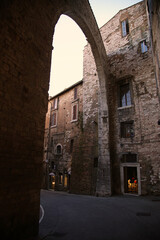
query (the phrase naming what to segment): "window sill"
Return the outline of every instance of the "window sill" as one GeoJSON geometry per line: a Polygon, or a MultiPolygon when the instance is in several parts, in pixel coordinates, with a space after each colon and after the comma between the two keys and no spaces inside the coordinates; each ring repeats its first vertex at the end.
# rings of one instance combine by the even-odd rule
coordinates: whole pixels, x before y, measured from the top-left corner
{"type": "Polygon", "coordinates": [[[51,108],[51,112],[52,111],[58,110],[58,107],[54,108],[51,108]]]}
{"type": "Polygon", "coordinates": [[[144,60],[145,59],[148,57],[148,51],[142,53],[141,51],[141,56],[144,60]]]}
{"type": "Polygon", "coordinates": [[[124,141],[132,141],[131,137],[121,137],[121,140],[124,141]]]}
{"type": "Polygon", "coordinates": [[[122,34],[122,39],[126,38],[129,34],[129,33],[123,36],[122,34]]]}
{"type": "Polygon", "coordinates": [[[134,106],[132,105],[128,105],[130,106],[118,107],[118,110],[121,110],[131,108],[134,106]]]}
{"type": "Polygon", "coordinates": [[[73,100],[72,103],[79,101],[79,98],[77,98],[73,100]]]}
{"type": "Polygon", "coordinates": [[[78,121],[78,119],[74,119],[76,120],[71,120],[71,123],[78,121]]]}
{"type": "Polygon", "coordinates": [[[50,126],[50,128],[54,128],[58,126],[56,125],[52,125],[54,126],[50,126]]]}
{"type": "Polygon", "coordinates": [[[135,143],[134,140],[130,139],[121,138],[120,146],[121,148],[126,147],[127,144],[132,145],[136,144],[135,143]]]}

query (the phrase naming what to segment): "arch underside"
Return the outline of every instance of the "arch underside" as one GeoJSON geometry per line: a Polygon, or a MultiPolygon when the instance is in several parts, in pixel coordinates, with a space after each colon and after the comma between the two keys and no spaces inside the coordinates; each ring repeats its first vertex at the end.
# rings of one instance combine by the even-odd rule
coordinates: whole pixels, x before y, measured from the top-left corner
{"type": "MultiPolygon", "coordinates": [[[[6,1],[1,1],[0,14],[0,37],[1,49],[0,68],[1,82],[3,90],[0,98],[2,106],[1,111],[1,160],[1,194],[2,210],[0,218],[1,226],[2,230],[1,235],[5,238],[10,237],[20,239],[24,237],[34,236],[38,234],[39,208],[41,181],[44,130],[45,116],[47,109],[49,83],[53,34],[55,26],[61,14],[65,14],[71,17],[81,28],[91,46],[95,60],[99,77],[101,93],[101,112],[108,111],[107,100],[106,86],[108,75],[108,68],[107,59],[103,43],[94,17],[87,0],[50,1],[36,0],[34,2],[17,0],[15,1],[8,0],[6,1]]],[[[107,175],[104,181],[99,174],[99,184],[96,191],[105,195],[111,193],[110,183],[109,160],[109,154],[101,154],[107,146],[106,142],[108,138],[100,132],[99,137],[100,146],[99,153],[99,173],[105,168],[107,169],[107,175]],[[106,180],[109,182],[107,187],[106,180]]],[[[99,129],[105,128],[107,133],[109,128],[100,121],[99,125],[99,129]]]]}

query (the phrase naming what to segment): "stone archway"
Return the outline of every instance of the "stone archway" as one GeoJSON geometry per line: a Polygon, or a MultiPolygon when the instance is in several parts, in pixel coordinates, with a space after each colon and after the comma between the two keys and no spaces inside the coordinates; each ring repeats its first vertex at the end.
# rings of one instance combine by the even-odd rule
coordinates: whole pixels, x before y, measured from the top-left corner
{"type": "MultiPolygon", "coordinates": [[[[61,14],[65,14],[71,17],[81,28],[90,43],[95,60],[99,77],[101,90],[101,117],[108,118],[107,96],[106,89],[108,74],[107,59],[103,43],[94,17],[87,0],[53,0],[40,0],[30,1],[26,0],[22,1],[18,0],[2,0],[0,4],[0,35],[1,57],[0,61],[1,89],[0,99],[1,103],[1,125],[1,136],[0,140],[1,150],[1,181],[0,185],[1,191],[1,211],[0,220],[1,235],[5,239],[10,237],[18,239],[22,239],[38,235],[38,226],[40,187],[43,147],[43,139],[45,116],[47,108],[48,90],[50,74],[50,70],[52,46],[52,39],[55,25],[61,14]]],[[[111,194],[110,179],[110,172],[109,155],[107,150],[108,144],[108,125],[104,123],[100,119],[99,136],[100,147],[99,182],[97,186],[97,192],[104,195],[111,194]],[[102,129],[107,134],[102,134],[102,129]]]]}

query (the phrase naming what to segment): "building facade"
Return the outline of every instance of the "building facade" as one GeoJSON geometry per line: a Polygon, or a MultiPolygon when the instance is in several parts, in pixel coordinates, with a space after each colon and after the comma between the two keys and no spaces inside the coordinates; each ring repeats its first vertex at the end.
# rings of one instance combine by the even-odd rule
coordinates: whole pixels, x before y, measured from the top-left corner
{"type": "MultiPolygon", "coordinates": [[[[65,14],[73,19],[80,26],[91,46],[95,58],[100,85],[100,97],[105,99],[106,94],[105,82],[108,78],[108,67],[106,73],[106,56],[103,43],[93,13],[87,0],[51,1],[41,1],[35,0],[33,5],[30,1],[20,1],[2,0],[0,3],[0,26],[1,32],[0,36],[1,56],[0,60],[1,90],[0,96],[1,104],[0,124],[1,130],[0,140],[1,148],[1,180],[0,184],[1,192],[0,198],[1,206],[0,223],[1,221],[1,238],[5,239],[16,238],[14,239],[34,238],[38,235],[40,192],[40,188],[44,131],[44,125],[47,108],[52,45],[54,30],[58,20],[61,14],[65,14]]],[[[101,101],[101,107],[103,105],[103,112],[99,111],[99,120],[98,125],[99,131],[99,144],[104,152],[99,151],[98,156],[98,162],[97,181],[100,186],[108,186],[109,178],[105,181],[101,182],[106,176],[105,168],[106,164],[105,157],[110,159],[107,150],[106,152],[108,142],[105,133],[108,130],[105,125],[108,119],[107,105],[107,101],[101,101]],[[100,169],[100,160],[99,155],[106,155],[103,159],[103,168],[100,169]]],[[[147,0],[154,4],[150,14],[155,16],[151,24],[155,52],[154,57],[157,58],[156,67],[158,67],[160,43],[159,34],[160,19],[159,18],[160,0],[147,0]]],[[[155,150],[153,146],[147,155],[152,156],[159,155],[155,144],[155,150]]],[[[153,182],[154,190],[158,185],[157,177],[152,179],[157,181],[157,185],[153,182]]],[[[154,167],[152,177],[156,172],[154,167]]],[[[151,182],[149,189],[153,187],[151,182]]],[[[159,167],[157,162],[157,173],[159,167]]],[[[153,164],[148,165],[153,167],[153,164]]],[[[108,160],[108,167],[110,163],[108,160]]],[[[96,153],[93,152],[92,156],[96,153]]]]}
{"type": "Polygon", "coordinates": [[[104,104],[100,87],[99,77],[90,44],[86,45],[84,51],[83,78],[83,84],[80,82],[79,88],[72,87],[55,97],[50,99],[49,103],[48,118],[48,127],[46,127],[46,142],[49,140],[45,158],[48,161],[46,165],[48,170],[50,181],[50,187],[59,190],[69,190],[73,193],[96,195],[127,194],[143,195],[150,194],[160,194],[160,163],[159,159],[160,153],[159,145],[160,129],[159,121],[160,117],[159,87],[155,73],[155,67],[153,59],[153,51],[151,39],[149,19],[145,2],[143,1],[128,8],[121,10],[109,21],[100,29],[103,41],[108,58],[110,76],[108,82],[106,82],[108,111],[102,110],[102,105],[104,104]],[[75,122],[72,117],[77,99],[74,99],[74,91],[77,88],[79,93],[78,104],[79,112],[75,122]],[[102,135],[107,136],[107,138],[102,141],[102,135]],[[107,146],[102,150],[101,145],[107,146]]]}
{"type": "MultiPolygon", "coordinates": [[[[145,0],[147,10],[148,14],[150,30],[150,37],[152,46],[153,60],[155,71],[155,75],[159,91],[159,99],[160,97],[160,33],[159,35],[160,29],[160,2],[157,0],[151,1],[153,0],[145,0]]],[[[159,123],[160,125],[160,122],[159,123]]]]}
{"type": "MultiPolygon", "coordinates": [[[[109,143],[108,147],[110,155],[110,170],[111,176],[110,180],[105,182],[106,186],[111,184],[112,193],[135,194],[139,195],[152,194],[160,194],[160,150],[159,146],[160,136],[160,126],[157,124],[160,117],[160,108],[158,92],[159,92],[157,83],[152,55],[152,47],[150,39],[150,32],[148,19],[146,11],[146,7],[144,1],[130,7],[120,11],[108,22],[100,29],[106,51],[110,65],[110,78],[107,84],[108,97],[109,117],[100,110],[101,106],[101,97],[99,94],[99,120],[109,125],[109,130],[108,135],[109,143]]],[[[85,108],[84,113],[86,117],[85,123],[96,111],[96,107],[92,104],[94,97],[90,96],[91,89],[93,89],[98,77],[96,71],[96,67],[89,43],[85,48],[84,53],[84,77],[83,81],[84,95],[84,104],[85,108]]],[[[96,183],[99,184],[104,184],[103,177],[104,172],[100,169],[98,164],[96,183]]]]}
{"type": "Polygon", "coordinates": [[[48,106],[48,111],[46,117],[45,133],[44,148],[44,173],[45,179],[44,183],[45,187],[56,190],[66,191],[70,191],[70,185],[72,157],[77,140],[81,131],[82,124],[83,98],[83,81],[79,81],[79,82],[55,96],[49,99],[48,106]]]}

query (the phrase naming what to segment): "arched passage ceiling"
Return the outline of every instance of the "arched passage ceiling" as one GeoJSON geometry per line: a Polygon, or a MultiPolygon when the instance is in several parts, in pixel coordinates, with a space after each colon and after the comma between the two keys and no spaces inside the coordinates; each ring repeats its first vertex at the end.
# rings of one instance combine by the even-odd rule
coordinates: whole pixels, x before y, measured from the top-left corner
{"type": "Polygon", "coordinates": [[[0,0],[0,45],[1,49],[0,68],[1,84],[3,92],[0,96],[1,106],[1,136],[0,140],[1,150],[1,158],[6,161],[1,161],[1,174],[2,178],[0,183],[1,193],[2,210],[0,220],[3,233],[5,239],[16,236],[20,236],[22,240],[24,234],[32,236],[38,233],[39,199],[39,194],[41,182],[41,170],[42,162],[44,129],[45,115],[47,110],[48,94],[50,71],[53,33],[55,26],[61,14],[65,14],[75,20],[84,33],[90,44],[94,55],[100,82],[101,90],[101,95],[103,95],[103,109],[107,110],[106,89],[106,84],[108,76],[107,59],[103,43],[94,17],[87,0],[36,0],[32,1],[26,0],[0,0]],[[9,232],[10,226],[12,226],[12,231],[9,232]],[[14,224],[12,217],[14,214],[14,224]]]}

